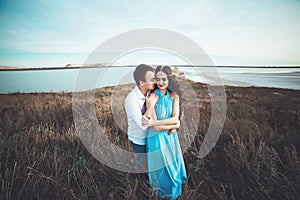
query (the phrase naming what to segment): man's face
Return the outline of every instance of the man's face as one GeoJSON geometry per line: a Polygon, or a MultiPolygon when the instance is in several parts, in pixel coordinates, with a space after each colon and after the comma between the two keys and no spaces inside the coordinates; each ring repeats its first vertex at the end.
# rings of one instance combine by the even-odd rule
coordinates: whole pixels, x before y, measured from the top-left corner
{"type": "Polygon", "coordinates": [[[154,72],[151,71],[147,71],[145,75],[145,82],[143,82],[143,87],[148,90],[153,90],[155,86],[155,77],[154,72]]]}

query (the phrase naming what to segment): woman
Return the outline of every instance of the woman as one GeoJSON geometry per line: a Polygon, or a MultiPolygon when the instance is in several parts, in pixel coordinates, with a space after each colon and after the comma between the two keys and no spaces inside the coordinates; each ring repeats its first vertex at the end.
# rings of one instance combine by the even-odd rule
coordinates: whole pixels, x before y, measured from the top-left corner
{"type": "Polygon", "coordinates": [[[150,122],[144,119],[143,123],[151,126],[148,131],[147,146],[149,181],[155,193],[161,198],[167,197],[171,199],[176,199],[182,192],[182,184],[187,183],[187,178],[185,166],[178,138],[177,132],[175,128],[179,128],[179,114],[180,110],[179,97],[181,93],[172,74],[172,69],[168,66],[158,66],[155,71],[156,85],[154,92],[157,95],[158,99],[154,107],[156,111],[152,115],[154,121],[149,124],[150,122]],[[158,123],[163,121],[164,124],[158,123]],[[172,131],[168,130],[172,129],[172,131]]]}

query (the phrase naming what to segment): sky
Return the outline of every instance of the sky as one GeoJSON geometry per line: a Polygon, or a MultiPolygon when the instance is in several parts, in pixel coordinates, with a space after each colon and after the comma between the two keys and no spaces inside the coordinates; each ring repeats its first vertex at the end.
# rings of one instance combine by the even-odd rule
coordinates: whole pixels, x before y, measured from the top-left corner
{"type": "MultiPolygon", "coordinates": [[[[123,0],[119,1],[63,0],[28,0],[24,1],[12,0],[0,0],[0,66],[34,67],[55,66],[64,66],[69,63],[76,64],[83,64],[90,53],[104,42],[117,35],[125,32],[141,28],[159,28],[174,31],[184,35],[194,41],[202,47],[216,65],[241,65],[268,66],[273,65],[283,66],[300,65],[300,0],[267,0],[235,1],[219,0],[205,1],[199,0],[191,1],[181,1],[177,0],[167,1],[135,1],[123,0]]],[[[138,64],[142,62],[153,64],[187,64],[184,60],[168,53],[155,50],[151,51],[141,50],[126,55],[115,62],[125,64],[138,64]]]]}

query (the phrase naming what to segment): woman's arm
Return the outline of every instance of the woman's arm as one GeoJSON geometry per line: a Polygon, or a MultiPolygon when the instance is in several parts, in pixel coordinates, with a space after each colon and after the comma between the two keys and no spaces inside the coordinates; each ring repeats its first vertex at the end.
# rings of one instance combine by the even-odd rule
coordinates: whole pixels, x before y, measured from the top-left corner
{"type": "Polygon", "coordinates": [[[171,93],[171,98],[175,99],[174,100],[173,105],[173,109],[172,116],[173,117],[162,120],[153,120],[152,124],[150,125],[152,126],[156,126],[173,125],[178,124],[179,118],[179,110],[180,112],[179,105],[179,96],[177,94],[173,93],[171,93]]]}
{"type": "Polygon", "coordinates": [[[142,125],[148,127],[153,121],[157,120],[157,118],[155,110],[155,105],[159,98],[155,93],[150,93],[146,98],[146,108],[147,108],[145,113],[144,114],[142,118],[142,125]]]}
{"type": "Polygon", "coordinates": [[[156,126],[153,126],[153,130],[158,131],[170,130],[179,128],[180,126],[180,120],[179,123],[178,123],[171,125],[156,126]]]}
{"type": "Polygon", "coordinates": [[[158,120],[164,122],[166,122],[161,125],[155,125],[154,124],[153,129],[157,131],[169,130],[176,129],[180,127],[179,112],[180,112],[179,103],[179,96],[176,94],[174,94],[174,98],[173,107],[172,117],[165,120],[158,120]],[[168,119],[172,119],[172,122],[176,122],[172,124],[166,124],[167,120],[170,120],[168,119]]]}
{"type": "MultiPolygon", "coordinates": [[[[174,93],[173,96],[174,101],[173,106],[173,111],[172,116],[173,117],[162,120],[157,120],[157,117],[155,111],[149,112],[149,114],[147,113],[148,114],[147,116],[145,112],[145,117],[143,117],[142,122],[143,126],[159,126],[170,125],[174,125],[178,124],[179,118],[179,97],[178,95],[174,93]]],[[[155,108],[151,108],[149,110],[153,109],[155,108]]],[[[153,103],[152,105],[154,106],[153,103]]],[[[148,108],[147,109],[148,111],[148,108]]]]}

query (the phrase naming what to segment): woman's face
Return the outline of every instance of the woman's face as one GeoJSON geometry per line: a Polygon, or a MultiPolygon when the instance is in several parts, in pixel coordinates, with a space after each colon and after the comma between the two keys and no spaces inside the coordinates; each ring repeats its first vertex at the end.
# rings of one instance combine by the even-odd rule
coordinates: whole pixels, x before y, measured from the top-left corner
{"type": "Polygon", "coordinates": [[[158,89],[163,90],[167,89],[169,82],[167,75],[164,72],[160,71],[156,74],[156,82],[158,89]]]}

